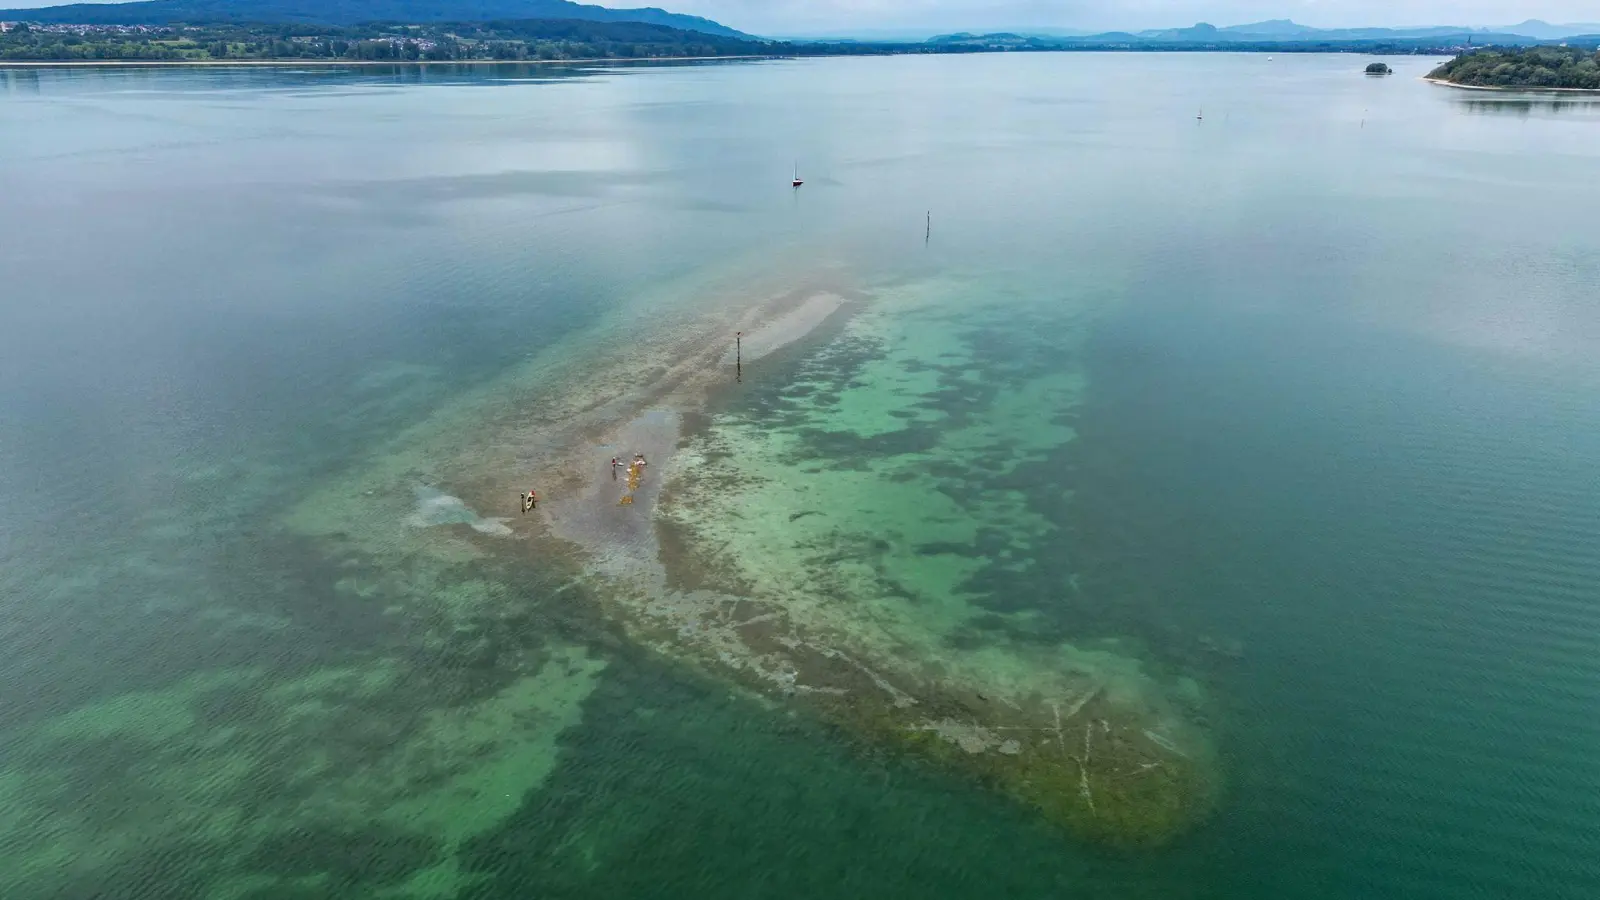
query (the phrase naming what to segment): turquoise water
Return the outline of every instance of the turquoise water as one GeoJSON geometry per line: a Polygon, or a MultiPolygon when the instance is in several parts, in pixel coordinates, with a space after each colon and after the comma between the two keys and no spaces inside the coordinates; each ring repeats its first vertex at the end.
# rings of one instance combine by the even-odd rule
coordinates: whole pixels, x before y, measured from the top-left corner
{"type": "Polygon", "coordinates": [[[1600,892],[1597,617],[1600,414],[1593,287],[1600,279],[1593,103],[1463,95],[1416,82],[1430,61],[1392,60],[1398,77],[1365,80],[1352,57],[1070,55],[832,61],[620,70],[0,71],[0,271],[0,678],[0,879],[7,897],[973,896],[1200,897],[1588,897],[1600,892]],[[652,337],[704,304],[731,304],[797,285],[842,292],[845,316],[747,371],[688,441],[761,441],[775,490],[807,485],[830,502],[735,560],[787,579],[822,562],[887,599],[873,609],[909,659],[1033,665],[1030,648],[1088,647],[1137,662],[1154,682],[1197,684],[1222,790],[1205,820],[1161,847],[1108,851],[962,771],[933,765],[804,703],[758,697],[688,653],[644,650],[572,558],[530,554],[495,475],[504,458],[530,463],[504,422],[559,429],[541,383],[573,391],[652,359],[652,337]],[[797,156],[806,188],[786,185],[797,156]]]}

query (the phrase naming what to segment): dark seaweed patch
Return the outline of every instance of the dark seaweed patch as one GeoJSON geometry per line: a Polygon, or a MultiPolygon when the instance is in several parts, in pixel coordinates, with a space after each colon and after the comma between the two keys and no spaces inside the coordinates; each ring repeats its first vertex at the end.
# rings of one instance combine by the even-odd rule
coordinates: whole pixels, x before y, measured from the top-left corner
{"type": "Polygon", "coordinates": [[[337,885],[382,886],[397,883],[416,870],[428,867],[440,858],[441,843],[432,837],[375,823],[357,831],[320,827],[275,834],[263,841],[247,858],[247,866],[253,870],[283,877],[300,877],[327,873],[337,885]]]}

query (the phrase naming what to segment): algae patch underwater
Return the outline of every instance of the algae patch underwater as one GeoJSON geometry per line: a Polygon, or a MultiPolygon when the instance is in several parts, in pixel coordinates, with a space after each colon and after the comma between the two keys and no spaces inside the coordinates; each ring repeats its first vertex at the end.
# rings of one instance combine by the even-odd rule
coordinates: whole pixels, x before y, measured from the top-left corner
{"type": "MultiPolygon", "coordinates": [[[[520,374],[484,391],[485,404],[450,410],[375,467],[335,484],[296,521],[310,531],[377,550],[464,560],[509,554],[584,566],[580,590],[557,601],[590,606],[637,643],[818,715],[857,740],[930,760],[981,781],[1084,837],[1119,845],[1160,843],[1192,825],[1213,808],[1221,783],[1204,693],[1108,621],[1086,629],[1098,604],[1081,603],[1063,512],[1072,506],[1075,422],[1089,384],[1080,351],[1101,300],[985,275],[858,286],[838,283],[782,291],[762,301],[726,299],[613,353],[598,341],[585,365],[520,374]],[[793,310],[823,310],[818,294],[845,299],[807,322],[733,385],[722,363],[728,333],[798,320],[793,310]],[[369,517],[376,497],[405,521],[419,480],[463,498],[430,528],[400,527],[369,517]],[[526,483],[551,486],[537,514],[506,519],[509,537],[479,527],[526,483]],[[607,471],[608,459],[639,451],[651,460],[632,504],[618,506],[627,484],[607,471]]],[[[414,592],[408,617],[450,611],[452,603],[414,592]]]]}
{"type": "Polygon", "coordinates": [[[649,639],[666,653],[689,651],[770,691],[797,697],[856,734],[965,770],[1084,836],[1117,844],[1159,843],[1193,824],[1213,807],[1220,783],[1204,700],[1189,680],[1167,675],[1130,642],[1111,635],[1074,634],[1067,619],[1077,586],[1058,516],[1073,494],[1066,458],[1087,380],[1077,355],[1093,310],[1023,289],[997,296],[959,279],[947,279],[882,288],[831,339],[712,415],[674,458],[658,519],[671,588],[635,596],[649,639]]]}

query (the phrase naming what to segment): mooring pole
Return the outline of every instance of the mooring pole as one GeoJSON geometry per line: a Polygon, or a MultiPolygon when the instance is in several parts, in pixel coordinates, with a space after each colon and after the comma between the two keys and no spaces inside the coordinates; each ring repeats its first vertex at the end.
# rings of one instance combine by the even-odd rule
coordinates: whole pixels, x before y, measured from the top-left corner
{"type": "Polygon", "coordinates": [[[736,381],[742,382],[742,331],[736,333],[736,381]]]}

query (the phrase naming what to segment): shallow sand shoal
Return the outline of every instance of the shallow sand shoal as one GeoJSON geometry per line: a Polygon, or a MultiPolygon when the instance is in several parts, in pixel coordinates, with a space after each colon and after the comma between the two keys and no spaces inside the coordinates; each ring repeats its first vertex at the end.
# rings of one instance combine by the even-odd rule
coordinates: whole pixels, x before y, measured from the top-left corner
{"type": "MultiPolygon", "coordinates": [[[[650,339],[629,356],[607,360],[607,372],[585,383],[587,403],[550,419],[560,428],[538,428],[539,455],[531,478],[552,488],[541,493],[540,511],[554,534],[612,559],[623,546],[636,561],[655,562],[651,515],[678,446],[684,415],[699,413],[714,393],[736,382],[732,343],[740,332],[759,333],[767,352],[803,339],[842,307],[844,297],[832,290],[802,288],[724,308],[699,319],[677,323],[671,336],[650,339]],[[626,468],[636,452],[644,454],[648,464],[631,506],[618,506],[626,484],[626,468]],[[625,466],[613,474],[609,461],[615,456],[625,466]]],[[[500,491],[517,493],[508,482],[500,491]]]]}
{"type": "MultiPolygon", "coordinates": [[[[823,292],[810,295],[792,309],[764,322],[754,329],[742,334],[742,359],[757,360],[810,334],[845,303],[845,299],[837,294],[823,292]]],[[[737,348],[725,354],[722,359],[722,365],[734,364],[738,358],[737,348]]]]}
{"type": "MultiPolygon", "coordinates": [[[[701,326],[696,337],[680,346],[686,355],[667,368],[655,370],[653,381],[639,380],[634,400],[607,403],[562,464],[562,490],[539,507],[554,536],[579,545],[591,555],[598,572],[644,579],[654,586],[665,584],[654,518],[663,485],[670,475],[682,433],[684,415],[700,412],[712,394],[737,378],[735,347],[722,351],[729,335],[721,328],[701,326]],[[647,459],[637,491],[628,489],[628,468],[637,452],[647,459]],[[614,457],[622,464],[614,470],[610,463],[614,457]]],[[[846,298],[832,290],[801,289],[758,302],[737,314],[735,336],[743,334],[744,358],[757,359],[806,338],[843,307],[846,298]]]]}
{"type": "MultiPolygon", "coordinates": [[[[1075,374],[1053,370],[969,412],[964,426],[942,420],[935,400],[955,383],[970,390],[983,369],[961,333],[972,304],[959,286],[935,291],[937,301],[879,296],[853,308],[841,335],[847,346],[880,348],[834,384],[793,384],[828,395],[825,405],[801,400],[783,427],[714,417],[674,447],[682,418],[698,415],[725,380],[729,353],[718,354],[713,377],[686,376],[637,415],[599,434],[577,483],[549,512],[552,535],[577,545],[589,561],[591,593],[634,640],[777,698],[792,698],[867,740],[939,760],[988,781],[1078,832],[1120,844],[1167,840],[1203,815],[1215,793],[1208,737],[1190,724],[1195,706],[1178,686],[1151,676],[1130,650],[1105,641],[1081,645],[973,639],[974,623],[997,618],[956,587],[973,571],[969,555],[928,552],[930,546],[975,547],[983,532],[1012,534],[1019,560],[1043,551],[1052,529],[1028,512],[1018,491],[982,492],[955,501],[929,472],[1010,471],[1073,439],[1073,430],[1037,421],[1040,409],[1069,410],[1083,390],[1075,374]],[[910,424],[938,434],[925,451],[880,449],[836,467],[797,446],[812,434],[870,442],[905,431],[910,424]],[[638,451],[651,455],[653,485],[619,508],[608,458],[638,451]]],[[[762,307],[749,330],[758,356],[800,340],[845,307],[843,298],[821,292],[762,307]]],[[[992,322],[1018,313],[1007,307],[982,314],[992,322]]]]}
{"type": "MultiPolygon", "coordinates": [[[[1001,322],[1013,338],[1047,333],[1050,358],[1064,361],[1061,329],[1077,327],[1054,296],[1036,293],[1045,317],[1029,325],[1017,292],[991,291],[986,282],[891,283],[865,291],[838,271],[762,274],[755,277],[686,282],[622,310],[556,360],[533,362],[438,414],[362,471],[337,479],[292,511],[289,524],[299,533],[389,557],[465,559],[509,552],[535,557],[583,589],[568,596],[616,625],[631,640],[728,682],[799,704],[863,740],[941,761],[1017,797],[1079,833],[1117,843],[1157,842],[1181,832],[1208,810],[1216,785],[1206,736],[1186,727],[1172,684],[1150,677],[1131,650],[1109,644],[969,643],[981,610],[950,588],[964,578],[972,553],[926,551],[929,542],[977,548],[978,526],[998,517],[1024,559],[1050,531],[1028,524],[1016,489],[954,492],[973,501],[951,504],[931,473],[961,481],[979,471],[1006,474],[1073,436],[1071,428],[1035,421],[1034,410],[1070,408],[1081,391],[1076,375],[1052,363],[1047,376],[983,399],[984,368],[971,343],[1001,322]],[[838,349],[867,370],[840,371],[836,385],[772,384],[793,408],[770,446],[757,428],[732,432],[706,413],[737,376],[727,354],[737,332],[750,334],[758,359],[837,322],[841,338],[816,344],[818,358],[838,349]],[[392,527],[414,513],[418,483],[459,498],[473,519],[453,507],[431,518],[439,527],[392,527]],[[784,448],[807,435],[828,435],[869,450],[861,460],[839,460],[832,449],[807,464],[784,448]],[[620,504],[627,474],[609,466],[637,452],[650,462],[631,504],[620,504]],[[889,446],[911,432],[932,437],[932,458],[889,446]],[[537,514],[516,514],[517,493],[532,486],[541,494],[537,514]],[[938,403],[958,401],[971,422],[951,428],[938,403]],[[503,519],[509,537],[471,526],[503,519]],[[898,349],[879,346],[914,320],[898,349]],[[831,471],[825,482],[808,483],[818,462],[831,471]],[[867,315],[889,331],[855,327],[867,315]],[[987,295],[991,306],[975,315],[974,301],[987,295]]],[[[447,624],[462,618],[444,593],[418,590],[406,615],[447,624]]],[[[474,614],[491,600],[455,603],[474,614]]]]}
{"type": "Polygon", "coordinates": [[[1422,80],[1435,85],[1466,90],[1502,93],[1551,94],[1568,94],[1600,96],[1600,90],[1579,88],[1544,87],[1532,86],[1494,86],[1461,84],[1442,79],[1423,76],[1422,80]]]}
{"type": "Polygon", "coordinates": [[[666,468],[679,441],[682,416],[671,408],[649,408],[609,433],[594,449],[600,452],[584,485],[540,507],[555,534],[583,546],[593,557],[597,570],[609,575],[649,578],[655,573],[659,547],[652,519],[666,468]],[[647,462],[640,471],[637,489],[630,489],[630,470],[635,454],[642,454],[647,462]],[[619,465],[613,466],[610,459],[617,458],[619,465]]]}

